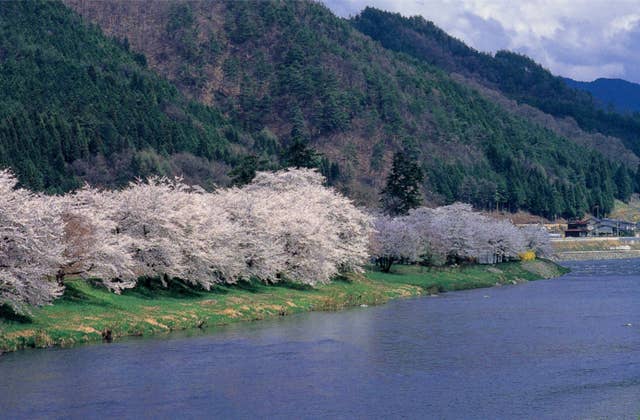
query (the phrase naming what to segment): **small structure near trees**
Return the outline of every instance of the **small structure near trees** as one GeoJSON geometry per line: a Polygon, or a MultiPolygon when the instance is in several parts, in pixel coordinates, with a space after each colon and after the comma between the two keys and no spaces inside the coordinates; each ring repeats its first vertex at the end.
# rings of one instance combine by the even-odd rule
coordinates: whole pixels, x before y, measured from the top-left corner
{"type": "Polygon", "coordinates": [[[591,216],[584,219],[568,221],[565,237],[607,237],[630,236],[635,236],[638,231],[638,227],[635,223],[617,219],[605,218],[599,218],[591,216]]]}

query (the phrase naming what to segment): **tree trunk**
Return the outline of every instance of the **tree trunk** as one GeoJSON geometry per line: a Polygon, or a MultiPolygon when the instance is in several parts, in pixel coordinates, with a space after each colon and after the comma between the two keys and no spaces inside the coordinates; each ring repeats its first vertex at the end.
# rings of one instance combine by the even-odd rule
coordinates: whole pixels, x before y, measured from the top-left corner
{"type": "Polygon", "coordinates": [[[382,272],[388,273],[389,272],[394,260],[392,257],[381,257],[383,258],[379,258],[378,263],[380,267],[382,272]]]}

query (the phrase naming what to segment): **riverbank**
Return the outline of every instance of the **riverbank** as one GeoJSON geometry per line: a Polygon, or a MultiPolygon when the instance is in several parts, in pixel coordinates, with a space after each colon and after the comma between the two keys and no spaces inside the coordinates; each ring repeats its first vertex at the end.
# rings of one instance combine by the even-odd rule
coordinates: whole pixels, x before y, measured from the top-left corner
{"type": "Polygon", "coordinates": [[[549,261],[538,260],[529,262],[515,262],[496,265],[437,268],[427,268],[416,266],[394,266],[391,273],[368,271],[363,274],[350,276],[316,288],[304,287],[292,284],[266,286],[258,283],[243,283],[232,286],[219,286],[207,293],[176,287],[169,290],[140,288],[116,295],[81,281],[69,281],[65,296],[49,306],[34,309],[30,322],[0,318],[0,353],[32,347],[71,346],[75,344],[115,339],[119,337],[149,335],[193,328],[205,328],[243,321],[250,321],[308,311],[327,311],[362,305],[378,305],[395,298],[417,296],[442,292],[517,283],[560,276],[568,271],[549,261]]]}
{"type": "Polygon", "coordinates": [[[627,259],[640,258],[640,250],[614,250],[612,251],[567,251],[556,254],[555,261],[577,261],[600,260],[627,259]]]}
{"type": "Polygon", "coordinates": [[[590,238],[565,238],[552,240],[552,245],[555,253],[554,260],[562,261],[597,260],[620,259],[640,258],[640,238],[632,237],[610,237],[590,238]]]}

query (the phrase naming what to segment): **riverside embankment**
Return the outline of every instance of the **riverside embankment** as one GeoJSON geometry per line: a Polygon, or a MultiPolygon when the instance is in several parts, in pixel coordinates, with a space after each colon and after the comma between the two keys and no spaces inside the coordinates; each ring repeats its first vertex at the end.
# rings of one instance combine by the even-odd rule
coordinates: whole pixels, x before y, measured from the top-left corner
{"type": "Polygon", "coordinates": [[[394,266],[391,274],[368,270],[364,275],[353,275],[320,287],[312,288],[289,284],[268,286],[257,283],[240,283],[234,286],[219,286],[208,292],[191,290],[177,287],[168,290],[139,288],[117,295],[80,281],[68,282],[66,294],[52,305],[33,309],[30,319],[9,319],[0,317],[0,353],[32,347],[70,346],[81,343],[115,339],[126,336],[143,336],[193,328],[206,328],[243,321],[251,321],[309,311],[330,311],[354,306],[382,304],[391,299],[450,291],[517,283],[563,275],[567,270],[549,261],[538,260],[529,262],[514,262],[491,266],[472,266],[431,269],[414,266],[394,266]]]}
{"type": "Polygon", "coordinates": [[[623,259],[640,258],[640,238],[636,237],[613,237],[593,238],[589,237],[587,238],[560,238],[552,240],[552,244],[555,254],[552,260],[559,261],[575,261],[598,260],[623,259]]]}

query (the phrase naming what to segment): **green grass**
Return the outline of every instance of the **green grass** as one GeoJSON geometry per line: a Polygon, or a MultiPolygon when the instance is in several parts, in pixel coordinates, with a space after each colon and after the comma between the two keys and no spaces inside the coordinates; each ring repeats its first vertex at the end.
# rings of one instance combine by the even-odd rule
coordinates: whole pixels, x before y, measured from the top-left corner
{"type": "Polygon", "coordinates": [[[511,284],[558,276],[566,273],[566,269],[544,261],[539,260],[530,262],[512,262],[491,266],[476,265],[452,267],[428,267],[399,265],[393,266],[390,273],[383,273],[379,271],[370,270],[365,274],[369,279],[390,284],[406,284],[418,286],[429,293],[461,290],[488,287],[496,285],[511,284]]]}
{"type": "Polygon", "coordinates": [[[625,203],[619,200],[615,200],[614,204],[614,208],[609,217],[616,219],[627,220],[627,221],[638,222],[640,221],[640,196],[637,194],[633,194],[628,203],[625,203]]]}
{"type": "Polygon", "coordinates": [[[508,263],[492,266],[451,267],[438,269],[413,266],[394,266],[391,273],[382,273],[371,268],[363,275],[351,275],[337,280],[328,285],[313,288],[290,284],[270,286],[255,282],[243,283],[232,286],[220,286],[208,292],[191,290],[174,285],[168,290],[149,288],[139,288],[117,295],[79,280],[69,282],[64,296],[52,305],[34,309],[28,323],[24,318],[13,319],[0,310],[0,353],[30,347],[70,346],[79,343],[103,340],[104,332],[109,331],[113,337],[149,335],[198,327],[202,328],[242,321],[250,321],[314,310],[335,310],[363,304],[371,305],[382,304],[393,298],[417,296],[436,292],[493,286],[497,283],[507,284],[552,277],[564,274],[563,269],[548,261],[535,261],[526,263],[508,263]]]}

